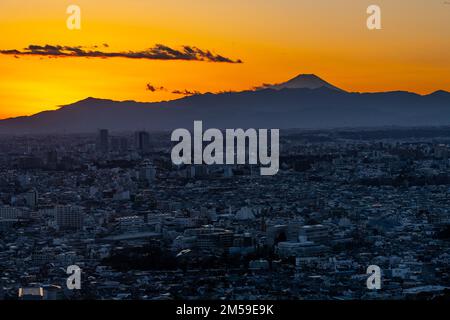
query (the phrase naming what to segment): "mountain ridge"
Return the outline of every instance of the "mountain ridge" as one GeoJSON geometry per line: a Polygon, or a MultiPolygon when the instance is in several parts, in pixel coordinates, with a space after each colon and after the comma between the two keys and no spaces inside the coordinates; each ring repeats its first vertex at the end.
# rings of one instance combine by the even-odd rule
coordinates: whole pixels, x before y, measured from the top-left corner
{"type": "Polygon", "coordinates": [[[450,125],[450,92],[438,90],[430,94],[425,95],[404,91],[395,91],[370,93],[350,92],[339,90],[323,85],[317,88],[268,88],[235,92],[199,94],[168,101],[152,102],[139,102],[131,100],[121,101],[91,97],[63,106],[55,110],[41,112],[34,115],[0,120],[0,134],[58,133],[62,132],[71,133],[93,132],[101,128],[106,128],[112,131],[130,131],[140,128],[151,131],[172,130],[176,128],[191,128],[194,120],[203,120],[205,127],[228,128],[249,127],[290,129],[297,128],[317,128],[396,126],[431,126],[450,125]]]}

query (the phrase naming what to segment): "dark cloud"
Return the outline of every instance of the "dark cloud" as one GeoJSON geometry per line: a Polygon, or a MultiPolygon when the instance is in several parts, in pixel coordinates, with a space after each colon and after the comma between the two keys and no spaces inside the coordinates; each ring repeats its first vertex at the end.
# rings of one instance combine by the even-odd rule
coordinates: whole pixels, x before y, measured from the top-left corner
{"type": "MultiPolygon", "coordinates": [[[[110,58],[117,57],[133,59],[166,60],[178,60],[201,61],[228,63],[242,63],[242,59],[234,60],[221,55],[215,54],[208,50],[203,50],[196,47],[188,46],[184,46],[180,49],[174,49],[165,45],[158,44],[153,47],[142,51],[112,52],[106,52],[98,50],[96,45],[94,49],[80,46],[70,46],[48,45],[43,46],[35,45],[31,45],[21,50],[14,49],[10,50],[0,50],[0,54],[22,56],[30,55],[54,57],[75,57],[98,58],[110,58]]],[[[102,45],[106,48],[110,46],[107,44],[102,45]]]]}
{"type": "Polygon", "coordinates": [[[183,90],[173,90],[172,93],[175,94],[188,96],[191,95],[195,95],[202,94],[198,91],[194,90],[189,90],[185,89],[183,90]]]}
{"type": "Polygon", "coordinates": [[[148,90],[152,92],[155,92],[156,90],[156,88],[150,84],[148,84],[146,85],[147,89],[148,90]]]}
{"type": "Polygon", "coordinates": [[[165,87],[161,86],[159,87],[152,85],[149,83],[147,84],[146,85],[146,90],[153,92],[160,91],[166,91],[165,87]]]}

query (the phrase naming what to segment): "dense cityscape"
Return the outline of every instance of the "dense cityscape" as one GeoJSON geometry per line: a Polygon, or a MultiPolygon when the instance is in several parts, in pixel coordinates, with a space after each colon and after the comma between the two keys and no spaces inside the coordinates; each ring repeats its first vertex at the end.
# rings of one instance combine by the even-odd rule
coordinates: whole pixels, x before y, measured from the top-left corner
{"type": "Polygon", "coordinates": [[[448,298],[450,286],[450,129],[446,128],[304,131],[285,131],[281,133],[280,170],[276,176],[260,176],[258,167],[245,165],[174,166],[170,157],[170,134],[145,132],[115,133],[103,128],[96,134],[66,135],[0,136],[0,299],[15,300],[95,299],[190,300],[279,300],[428,299],[448,298]],[[381,290],[368,290],[366,269],[373,264],[382,269],[381,290]],[[70,290],[67,286],[67,268],[73,264],[81,268],[81,290],[70,290]]]}

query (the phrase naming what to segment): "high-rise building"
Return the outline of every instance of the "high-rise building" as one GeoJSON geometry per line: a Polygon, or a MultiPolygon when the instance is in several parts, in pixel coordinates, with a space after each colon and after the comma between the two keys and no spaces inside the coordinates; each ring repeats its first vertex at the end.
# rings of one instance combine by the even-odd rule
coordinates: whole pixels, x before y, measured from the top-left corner
{"type": "Polygon", "coordinates": [[[18,208],[7,206],[4,206],[0,207],[0,219],[17,219],[21,217],[22,215],[22,210],[21,210],[18,208]]]}
{"type": "Polygon", "coordinates": [[[150,136],[148,132],[144,131],[139,131],[135,133],[135,148],[140,152],[145,152],[149,151],[150,147],[150,136]]]}
{"type": "Polygon", "coordinates": [[[81,207],[73,206],[57,206],[55,209],[55,218],[57,227],[61,230],[67,229],[74,230],[80,230],[83,226],[83,212],[81,207]]]}
{"type": "Polygon", "coordinates": [[[24,194],[24,198],[27,206],[30,207],[36,207],[38,203],[38,194],[36,190],[30,190],[24,194]]]}
{"type": "Polygon", "coordinates": [[[109,131],[106,129],[101,129],[100,131],[99,129],[98,144],[98,151],[102,152],[103,153],[107,153],[109,150],[109,131]]]}

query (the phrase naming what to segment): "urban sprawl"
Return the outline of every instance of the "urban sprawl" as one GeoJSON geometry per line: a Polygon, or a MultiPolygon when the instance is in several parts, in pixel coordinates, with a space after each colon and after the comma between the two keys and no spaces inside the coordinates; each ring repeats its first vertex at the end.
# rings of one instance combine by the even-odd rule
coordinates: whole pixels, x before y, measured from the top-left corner
{"type": "Polygon", "coordinates": [[[103,129],[96,134],[0,136],[0,299],[118,299],[168,300],[172,299],[279,300],[440,299],[450,294],[450,130],[445,128],[309,131],[285,131],[280,133],[280,169],[276,176],[260,176],[260,167],[249,165],[173,165],[170,156],[172,145],[169,133],[116,133],[103,129]],[[381,290],[368,290],[366,269],[373,264],[381,268],[381,290]],[[66,284],[68,267],[74,265],[81,269],[81,289],[70,290],[66,284]]]}

